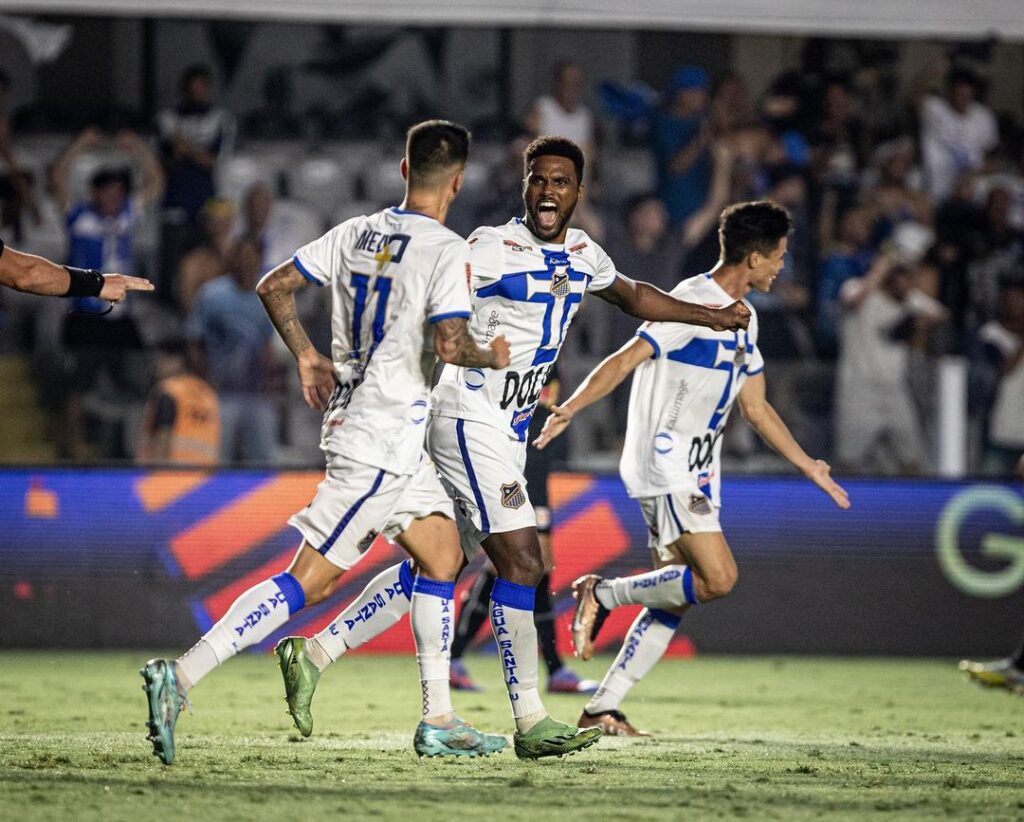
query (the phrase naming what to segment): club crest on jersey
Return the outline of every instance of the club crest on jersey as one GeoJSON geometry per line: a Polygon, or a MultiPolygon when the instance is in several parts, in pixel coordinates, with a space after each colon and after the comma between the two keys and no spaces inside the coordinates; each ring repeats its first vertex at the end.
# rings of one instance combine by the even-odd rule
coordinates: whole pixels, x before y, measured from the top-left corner
{"type": "Polygon", "coordinates": [[[569,296],[571,289],[568,268],[556,268],[552,273],[550,292],[555,298],[564,298],[569,296]]]}
{"type": "Polygon", "coordinates": [[[521,484],[518,482],[500,485],[501,499],[501,503],[504,508],[517,509],[523,506],[526,502],[526,496],[521,484]]]}
{"type": "Polygon", "coordinates": [[[698,515],[709,515],[712,510],[710,501],[706,496],[698,494],[690,494],[688,507],[691,512],[698,515]]]}

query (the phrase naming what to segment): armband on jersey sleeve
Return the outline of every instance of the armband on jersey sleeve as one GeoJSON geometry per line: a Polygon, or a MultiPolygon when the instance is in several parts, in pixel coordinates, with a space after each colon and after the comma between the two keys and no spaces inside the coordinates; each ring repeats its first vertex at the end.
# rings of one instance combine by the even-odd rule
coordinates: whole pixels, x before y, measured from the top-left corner
{"type": "Polygon", "coordinates": [[[68,266],[64,266],[70,276],[69,289],[61,296],[70,297],[98,297],[104,285],[104,277],[102,273],[93,269],[81,269],[68,266]]]}

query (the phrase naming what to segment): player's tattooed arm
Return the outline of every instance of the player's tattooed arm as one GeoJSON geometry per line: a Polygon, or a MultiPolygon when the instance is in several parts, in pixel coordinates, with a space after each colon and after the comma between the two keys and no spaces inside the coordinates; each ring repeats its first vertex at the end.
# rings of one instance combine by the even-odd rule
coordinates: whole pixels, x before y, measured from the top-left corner
{"type": "Polygon", "coordinates": [[[467,320],[462,317],[451,317],[437,321],[434,325],[434,340],[436,353],[443,362],[461,366],[495,368],[499,369],[507,367],[509,363],[509,346],[503,335],[493,339],[488,348],[480,347],[470,333],[467,320]]]}
{"type": "Polygon", "coordinates": [[[646,321],[658,321],[679,322],[709,327],[716,331],[746,329],[750,319],[750,310],[739,300],[724,308],[716,309],[680,300],[646,282],[632,280],[620,274],[607,289],[595,292],[597,296],[618,307],[628,314],[646,321]]]}
{"type": "Polygon", "coordinates": [[[293,263],[289,261],[272,270],[261,279],[255,289],[278,334],[295,357],[304,398],[308,406],[324,411],[336,383],[333,362],[315,349],[299,319],[294,293],[309,283],[293,263]]]}
{"type": "Polygon", "coordinates": [[[606,396],[625,380],[640,363],[654,355],[655,351],[651,343],[641,337],[633,337],[615,353],[609,356],[596,367],[565,402],[551,407],[549,416],[540,434],[532,443],[539,449],[543,449],[567,428],[575,414],[606,396]]]}
{"type": "Polygon", "coordinates": [[[741,413],[763,440],[828,495],[840,509],[849,509],[850,503],[848,492],[831,477],[831,467],[824,461],[811,458],[798,443],[787,426],[766,398],[766,382],[763,374],[759,373],[747,378],[740,390],[738,397],[741,413]]]}

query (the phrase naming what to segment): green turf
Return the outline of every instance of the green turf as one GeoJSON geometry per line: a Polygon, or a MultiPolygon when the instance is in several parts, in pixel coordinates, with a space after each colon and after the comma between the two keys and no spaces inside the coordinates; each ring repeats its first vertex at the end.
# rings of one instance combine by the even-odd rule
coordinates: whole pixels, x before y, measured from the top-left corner
{"type": "MultiPolygon", "coordinates": [[[[322,678],[314,705],[315,735],[301,740],[285,712],[279,673],[270,656],[242,656],[213,674],[192,693],[196,712],[179,720],[177,764],[160,766],[144,739],[145,706],[138,669],[145,656],[119,653],[0,653],[0,803],[3,819],[142,819],[161,822],[271,819],[287,822],[334,817],[477,820],[655,819],[704,816],[794,819],[823,816],[1024,819],[1024,698],[964,683],[951,661],[708,658],[660,664],[624,707],[635,724],[658,733],[649,741],[605,739],[590,751],[565,759],[521,764],[509,751],[486,760],[418,761],[410,746],[419,708],[413,659],[359,656],[344,660],[322,678]]],[[[488,691],[455,695],[460,714],[490,731],[509,730],[507,707],[493,657],[468,660],[488,691]]],[[[556,718],[576,719],[583,700],[558,694],[546,700],[556,718]]],[[[577,667],[588,676],[599,676],[607,659],[577,667]]]]}

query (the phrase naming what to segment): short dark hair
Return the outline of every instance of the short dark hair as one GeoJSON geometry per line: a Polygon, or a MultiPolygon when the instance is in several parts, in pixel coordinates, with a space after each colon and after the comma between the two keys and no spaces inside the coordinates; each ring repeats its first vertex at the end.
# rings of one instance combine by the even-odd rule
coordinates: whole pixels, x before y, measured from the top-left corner
{"type": "Polygon", "coordinates": [[[738,264],[754,251],[767,255],[775,249],[780,241],[792,231],[793,222],[786,209],[770,201],[763,200],[735,204],[723,210],[719,222],[719,237],[722,261],[726,264],[738,264]]]}
{"type": "Polygon", "coordinates": [[[179,88],[182,93],[186,93],[194,80],[199,79],[204,79],[212,83],[213,79],[213,73],[212,69],[208,64],[191,64],[182,72],[179,82],[179,88]]]}
{"type": "Polygon", "coordinates": [[[432,184],[440,174],[449,170],[454,166],[463,166],[467,161],[471,136],[468,130],[459,124],[444,120],[428,120],[416,124],[407,131],[406,156],[408,164],[410,184],[432,184]]]}
{"type": "Polygon", "coordinates": [[[583,151],[578,144],[568,138],[555,136],[543,136],[535,139],[526,147],[524,154],[524,176],[529,173],[529,165],[539,156],[558,156],[566,158],[572,161],[575,168],[578,184],[582,184],[585,163],[583,151]]]}
{"type": "Polygon", "coordinates": [[[111,185],[118,184],[124,187],[125,191],[131,191],[131,173],[130,169],[122,167],[102,167],[90,177],[90,187],[93,189],[100,189],[105,188],[111,185]]]}

